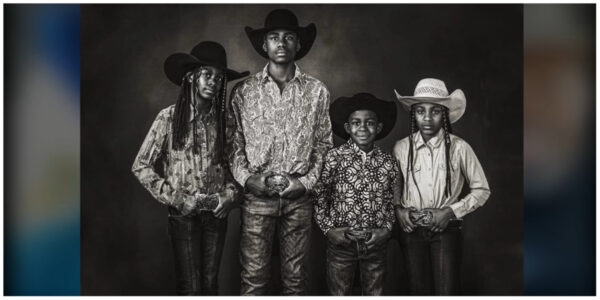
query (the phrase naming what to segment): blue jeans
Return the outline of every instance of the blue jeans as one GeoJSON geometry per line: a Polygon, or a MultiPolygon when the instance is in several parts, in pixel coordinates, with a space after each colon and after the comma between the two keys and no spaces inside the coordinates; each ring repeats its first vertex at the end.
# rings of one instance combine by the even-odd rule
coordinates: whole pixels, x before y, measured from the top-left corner
{"type": "Polygon", "coordinates": [[[346,246],[335,245],[328,241],[327,254],[327,283],[330,294],[336,296],[351,295],[356,268],[360,268],[360,280],[362,291],[362,295],[378,296],[383,294],[384,279],[386,270],[387,248],[387,242],[381,247],[368,250],[364,253],[359,253],[355,240],[346,246]]]}
{"type": "Polygon", "coordinates": [[[313,209],[312,203],[307,202],[302,206],[289,205],[280,210],[280,214],[276,216],[255,214],[242,207],[241,222],[240,259],[242,269],[241,274],[241,295],[264,295],[267,291],[267,285],[270,279],[272,249],[275,231],[279,234],[281,266],[282,295],[301,295],[306,293],[306,282],[307,276],[306,263],[310,246],[311,225],[313,209]]]}
{"type": "Polygon", "coordinates": [[[176,285],[176,291],[178,295],[218,295],[218,277],[219,267],[227,229],[227,219],[218,219],[210,212],[203,212],[199,215],[195,216],[179,216],[175,209],[170,208],[171,213],[169,216],[169,233],[173,247],[175,266],[177,284],[176,285]]]}

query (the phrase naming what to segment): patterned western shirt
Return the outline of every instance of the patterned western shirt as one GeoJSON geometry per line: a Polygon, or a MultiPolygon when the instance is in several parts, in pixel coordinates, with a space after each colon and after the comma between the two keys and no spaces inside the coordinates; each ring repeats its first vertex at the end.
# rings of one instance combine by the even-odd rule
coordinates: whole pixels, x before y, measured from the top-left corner
{"type": "Polygon", "coordinates": [[[189,118],[189,133],[184,146],[181,150],[173,150],[172,137],[172,124],[175,105],[171,105],[160,112],[151,127],[139,151],[132,167],[133,172],[140,182],[159,202],[176,207],[182,202],[184,197],[192,197],[197,192],[207,194],[217,193],[226,188],[230,188],[236,193],[236,187],[226,168],[222,166],[216,150],[217,141],[216,116],[214,105],[208,113],[198,114],[193,106],[189,118]],[[196,122],[197,127],[196,133],[197,153],[193,151],[193,137],[192,122],[196,122]],[[153,167],[158,160],[161,164],[163,176],[159,175],[153,167]]]}
{"type": "Polygon", "coordinates": [[[394,205],[394,198],[401,198],[402,181],[396,161],[391,154],[387,153],[376,147],[368,154],[363,151],[350,139],[347,143],[331,150],[327,153],[321,177],[314,190],[315,220],[325,234],[332,228],[349,227],[353,229],[384,228],[391,230],[395,220],[394,205]]]}
{"type": "MultiPolygon", "coordinates": [[[[268,73],[268,64],[262,71],[237,84],[232,91],[231,109],[227,119],[228,149],[232,174],[239,184],[243,186],[251,175],[272,171],[278,173],[287,173],[295,177],[310,191],[318,179],[321,169],[323,158],[327,150],[333,146],[330,120],[328,112],[330,101],[329,92],[322,82],[304,73],[296,64],[294,76],[281,90],[268,73]]],[[[289,204],[285,199],[260,199],[248,193],[242,207],[252,213],[268,215],[277,215],[281,213],[281,209],[289,204]]],[[[308,197],[304,196],[291,202],[297,204],[309,201],[308,197]]]]}
{"type": "MultiPolygon", "coordinates": [[[[490,194],[490,189],[482,167],[470,145],[462,139],[454,135],[450,134],[451,145],[450,150],[451,183],[452,193],[448,198],[443,197],[446,184],[446,169],[445,146],[442,129],[438,134],[425,143],[420,132],[413,133],[414,149],[414,181],[412,172],[405,176],[407,183],[402,199],[402,206],[420,209],[429,208],[439,208],[450,207],[459,219],[483,205],[487,200],[490,194]],[[471,190],[464,198],[458,199],[466,179],[471,190]]],[[[410,143],[408,136],[395,144],[394,151],[394,156],[399,161],[402,172],[406,173],[408,148],[410,143]]]]}

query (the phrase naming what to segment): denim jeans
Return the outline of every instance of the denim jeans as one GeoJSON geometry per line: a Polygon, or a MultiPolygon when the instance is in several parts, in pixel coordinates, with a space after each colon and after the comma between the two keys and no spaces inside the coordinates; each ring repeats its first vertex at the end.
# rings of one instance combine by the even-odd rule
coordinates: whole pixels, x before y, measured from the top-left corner
{"type": "Polygon", "coordinates": [[[227,229],[227,219],[217,219],[212,212],[203,212],[199,215],[195,216],[180,216],[177,211],[171,208],[169,218],[169,233],[173,247],[175,266],[177,284],[176,285],[176,291],[178,295],[218,295],[218,272],[227,229]]]}
{"type": "Polygon", "coordinates": [[[462,251],[462,235],[460,223],[451,223],[442,233],[432,233],[427,228],[419,227],[409,234],[400,230],[400,241],[405,257],[405,264],[407,269],[410,292],[414,295],[454,295],[458,294],[460,287],[460,267],[462,251]]]}
{"type": "Polygon", "coordinates": [[[254,214],[245,209],[241,211],[241,227],[240,260],[242,269],[241,274],[241,295],[264,295],[267,291],[267,285],[271,276],[271,257],[275,231],[279,234],[279,244],[280,250],[282,295],[301,295],[306,293],[306,282],[307,276],[306,263],[310,246],[311,225],[313,206],[311,202],[298,206],[286,206],[279,216],[254,214]]]}
{"type": "Polygon", "coordinates": [[[386,269],[386,263],[387,243],[380,247],[368,250],[364,253],[359,253],[355,241],[346,246],[335,245],[328,241],[327,252],[327,283],[330,294],[335,296],[350,295],[352,291],[354,281],[354,277],[357,266],[360,270],[360,280],[362,291],[362,295],[369,295],[374,296],[383,294],[383,288],[386,269]]]}

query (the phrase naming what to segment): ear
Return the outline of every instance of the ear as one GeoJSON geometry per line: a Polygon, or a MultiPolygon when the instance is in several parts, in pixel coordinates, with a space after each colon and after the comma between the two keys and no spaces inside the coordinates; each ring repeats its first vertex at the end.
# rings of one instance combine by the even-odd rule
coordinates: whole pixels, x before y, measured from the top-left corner
{"type": "Polygon", "coordinates": [[[345,124],[344,122],[344,128],[346,132],[346,133],[351,134],[350,125],[350,124],[346,122],[345,124]]]}
{"type": "Polygon", "coordinates": [[[267,51],[267,47],[265,42],[263,40],[262,48],[266,53],[267,51]]]}
{"type": "Polygon", "coordinates": [[[378,134],[382,131],[383,127],[383,123],[379,122],[377,126],[377,134],[378,134]]]}

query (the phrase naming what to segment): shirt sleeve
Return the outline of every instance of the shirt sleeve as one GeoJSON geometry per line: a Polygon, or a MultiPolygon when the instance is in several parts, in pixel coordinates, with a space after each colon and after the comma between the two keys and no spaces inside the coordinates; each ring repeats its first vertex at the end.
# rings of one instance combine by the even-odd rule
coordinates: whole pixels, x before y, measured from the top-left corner
{"type": "Polygon", "coordinates": [[[329,230],[334,227],[333,225],[333,221],[330,214],[330,210],[333,194],[333,172],[335,169],[335,158],[330,151],[326,156],[324,165],[320,178],[316,184],[313,193],[313,201],[315,209],[314,212],[314,217],[317,224],[324,233],[326,235],[329,230]]]}
{"type": "Polygon", "coordinates": [[[160,202],[167,205],[176,206],[181,203],[175,203],[182,197],[175,197],[175,191],[166,179],[160,176],[154,169],[154,164],[161,155],[165,146],[167,138],[168,127],[170,123],[169,118],[169,111],[164,109],[157,117],[153,123],[150,130],[146,136],[132,166],[132,171],[139,181],[152,195],[156,199],[160,202]]]}
{"type": "Polygon", "coordinates": [[[466,142],[459,153],[460,153],[460,168],[462,173],[469,185],[470,191],[464,198],[450,205],[456,217],[457,218],[461,218],[477,209],[479,207],[485,204],[491,193],[487,180],[482,167],[473,150],[466,142]]]}
{"type": "Polygon", "coordinates": [[[248,162],[245,150],[246,144],[241,121],[241,114],[240,105],[243,99],[241,85],[238,84],[232,91],[231,108],[228,113],[226,119],[227,144],[226,151],[230,165],[230,169],[234,179],[243,187],[250,176],[252,175],[248,168],[249,163],[248,162]]]}
{"type": "Polygon", "coordinates": [[[395,159],[396,158],[391,158],[390,160],[392,167],[390,174],[390,180],[392,191],[392,197],[391,201],[386,202],[385,205],[384,217],[385,219],[383,225],[391,231],[394,223],[396,219],[395,216],[395,207],[396,203],[400,203],[401,198],[402,194],[402,176],[399,169],[398,164],[395,159]]]}
{"type": "Polygon", "coordinates": [[[399,191],[399,196],[394,195],[394,205],[399,205],[405,208],[405,204],[408,203],[408,186],[404,186],[406,176],[409,176],[403,172],[405,172],[405,168],[402,167],[402,161],[407,159],[407,148],[403,145],[402,141],[398,141],[395,145],[393,151],[393,155],[397,163],[397,167],[399,170],[399,176],[400,176],[398,184],[399,186],[396,187],[395,193],[399,191]]]}
{"type": "Polygon", "coordinates": [[[322,106],[319,112],[318,123],[315,134],[316,143],[311,153],[311,165],[307,174],[297,179],[304,185],[307,191],[312,190],[320,175],[323,163],[323,159],[328,150],[333,147],[332,128],[329,113],[330,95],[328,90],[324,86],[319,96],[319,102],[322,106]]]}

